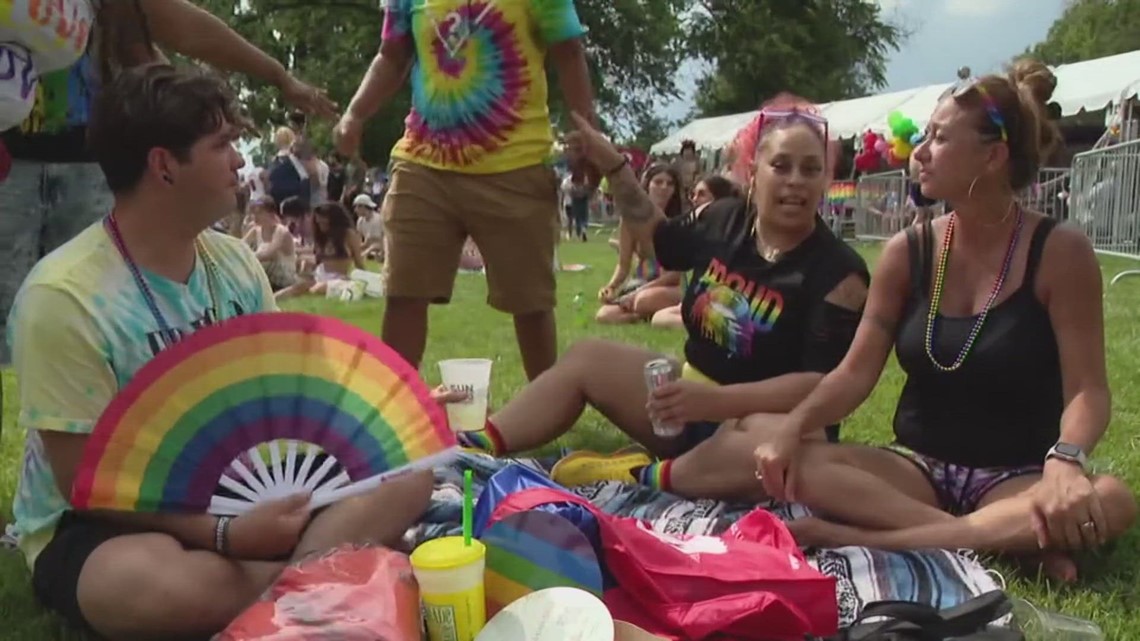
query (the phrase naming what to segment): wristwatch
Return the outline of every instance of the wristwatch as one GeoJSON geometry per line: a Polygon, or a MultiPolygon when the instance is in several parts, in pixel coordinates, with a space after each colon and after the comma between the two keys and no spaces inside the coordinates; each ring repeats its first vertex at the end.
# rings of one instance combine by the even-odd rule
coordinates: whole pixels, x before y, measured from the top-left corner
{"type": "Polygon", "coordinates": [[[1061,442],[1057,442],[1048,452],[1045,458],[1047,460],[1055,458],[1064,461],[1077,464],[1083,470],[1087,470],[1087,456],[1081,447],[1069,443],[1061,442]]]}

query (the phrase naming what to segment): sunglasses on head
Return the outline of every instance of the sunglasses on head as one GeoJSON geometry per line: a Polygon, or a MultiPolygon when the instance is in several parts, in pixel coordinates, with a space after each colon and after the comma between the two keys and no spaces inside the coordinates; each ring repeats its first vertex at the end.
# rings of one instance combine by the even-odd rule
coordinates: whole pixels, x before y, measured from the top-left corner
{"type": "Polygon", "coordinates": [[[949,95],[956,99],[961,98],[973,92],[979,96],[989,119],[1000,132],[1000,139],[1004,142],[1008,142],[1008,131],[1004,120],[996,101],[977,78],[960,81],[953,86],[943,95],[949,95]]]}
{"type": "Polygon", "coordinates": [[[828,123],[827,119],[809,112],[794,109],[792,110],[763,110],[760,114],[760,130],[762,131],[768,123],[772,121],[791,120],[801,120],[818,127],[821,131],[823,138],[825,142],[829,140],[828,133],[828,123]]]}

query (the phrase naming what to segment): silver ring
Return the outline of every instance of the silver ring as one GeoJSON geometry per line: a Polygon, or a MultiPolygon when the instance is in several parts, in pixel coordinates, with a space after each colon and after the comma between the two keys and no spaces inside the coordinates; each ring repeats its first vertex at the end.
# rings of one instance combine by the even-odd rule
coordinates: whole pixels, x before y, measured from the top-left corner
{"type": "Polygon", "coordinates": [[[1097,524],[1093,521],[1091,520],[1081,524],[1080,527],[1086,529],[1095,529],[1097,524]]]}

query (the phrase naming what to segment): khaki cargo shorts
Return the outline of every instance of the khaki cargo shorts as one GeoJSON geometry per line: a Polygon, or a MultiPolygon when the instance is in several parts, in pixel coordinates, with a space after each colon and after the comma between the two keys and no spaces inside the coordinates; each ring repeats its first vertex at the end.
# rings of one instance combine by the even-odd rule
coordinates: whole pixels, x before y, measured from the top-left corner
{"type": "Polygon", "coordinates": [[[402,160],[393,164],[388,190],[381,210],[386,230],[388,249],[385,265],[388,297],[425,298],[434,303],[447,303],[451,297],[464,242],[469,234],[478,246],[485,264],[490,307],[514,315],[553,310],[555,303],[554,249],[559,231],[558,182],[554,169],[542,164],[495,174],[467,174],[440,170],[402,160]]]}

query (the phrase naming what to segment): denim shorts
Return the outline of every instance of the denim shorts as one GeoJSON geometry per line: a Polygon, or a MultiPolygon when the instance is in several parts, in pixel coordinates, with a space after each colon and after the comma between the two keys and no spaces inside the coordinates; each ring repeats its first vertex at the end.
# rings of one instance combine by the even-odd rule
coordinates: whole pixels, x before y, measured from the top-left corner
{"type": "Polygon", "coordinates": [[[0,341],[0,366],[11,363],[11,355],[7,341],[7,321],[16,293],[33,266],[40,258],[68,241],[111,210],[113,199],[99,165],[92,163],[45,163],[32,161],[14,160],[8,177],[0,182],[0,267],[0,341]]]}

